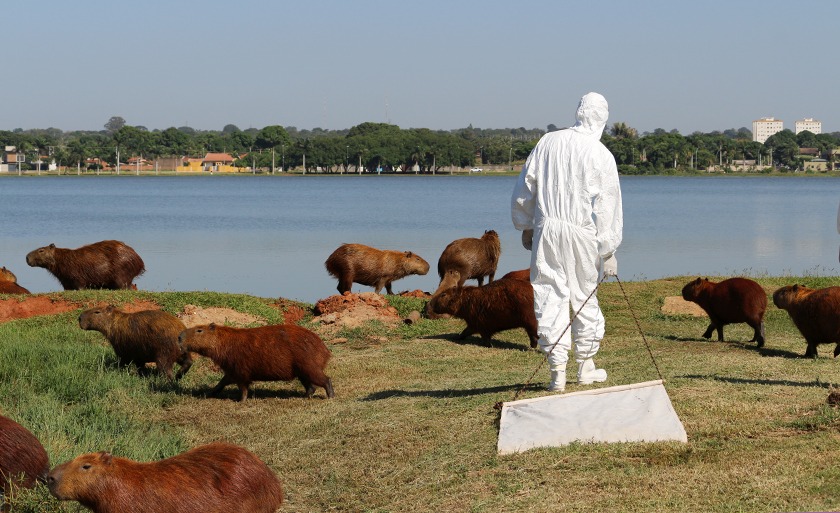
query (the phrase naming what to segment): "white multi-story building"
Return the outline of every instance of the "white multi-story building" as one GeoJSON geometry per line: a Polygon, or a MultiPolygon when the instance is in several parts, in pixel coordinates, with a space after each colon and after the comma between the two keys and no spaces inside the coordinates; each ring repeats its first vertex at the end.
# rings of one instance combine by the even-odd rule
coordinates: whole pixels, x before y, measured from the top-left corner
{"type": "Polygon", "coordinates": [[[765,117],[758,120],[753,121],[752,125],[753,141],[755,141],[763,144],[768,138],[774,134],[783,130],[783,124],[782,120],[777,120],[773,117],[765,117]]]}
{"type": "Polygon", "coordinates": [[[801,132],[806,130],[811,132],[814,134],[821,134],[821,121],[810,118],[803,118],[805,119],[795,121],[795,133],[798,134],[801,132]]]}

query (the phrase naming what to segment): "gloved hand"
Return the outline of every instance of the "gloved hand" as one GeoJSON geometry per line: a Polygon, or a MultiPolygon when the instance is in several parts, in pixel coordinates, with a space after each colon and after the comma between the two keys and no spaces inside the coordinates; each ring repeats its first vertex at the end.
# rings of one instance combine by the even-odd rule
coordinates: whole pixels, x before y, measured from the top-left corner
{"type": "Polygon", "coordinates": [[[614,254],[610,256],[610,257],[602,261],[602,271],[605,277],[617,276],[617,260],[614,254]]]}
{"type": "Polygon", "coordinates": [[[526,229],[522,231],[522,244],[525,249],[531,251],[532,249],[533,233],[534,233],[533,229],[526,229]]]}

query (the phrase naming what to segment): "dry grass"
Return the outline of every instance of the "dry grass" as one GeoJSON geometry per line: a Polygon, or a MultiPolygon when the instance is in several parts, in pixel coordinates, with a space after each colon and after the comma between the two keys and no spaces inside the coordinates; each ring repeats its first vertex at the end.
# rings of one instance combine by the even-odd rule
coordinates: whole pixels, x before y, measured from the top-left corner
{"type": "MultiPolygon", "coordinates": [[[[201,397],[220,377],[206,361],[199,361],[178,389],[153,392],[172,395],[163,406],[139,405],[135,415],[181,435],[187,447],[222,438],[248,447],[266,461],[282,478],[287,496],[283,512],[349,511],[463,511],[486,512],[521,511],[825,511],[840,508],[840,471],[835,464],[840,453],[840,413],[826,403],[830,385],[840,382],[830,346],[822,346],[818,359],[804,359],[805,343],[783,311],[768,307],[766,347],[757,350],[747,325],[726,326],[726,343],[701,339],[707,319],[661,314],[663,297],[677,295],[688,278],[624,284],[663,374],[671,400],[688,433],[689,443],[576,445],[501,457],[495,453],[498,424],[495,402],[510,400],[542,358],[528,347],[524,330],[499,333],[491,349],[477,337],[455,341],[464,324],[457,320],[422,321],[410,327],[372,326],[342,334],[349,342],[334,346],[329,370],[337,397],[328,401],[320,390],[314,399],[304,399],[300,383],[256,384],[256,398],[238,404],[233,386],[221,399],[201,397]]],[[[618,286],[607,282],[599,296],[607,318],[607,336],[597,361],[610,372],[609,386],[658,378],[618,286]]],[[[797,281],[818,287],[840,284],[840,278],[758,278],[769,289],[797,281]]],[[[544,368],[523,396],[541,396],[548,372],[544,368]]],[[[400,310],[418,307],[410,301],[397,305],[400,310]]]]}

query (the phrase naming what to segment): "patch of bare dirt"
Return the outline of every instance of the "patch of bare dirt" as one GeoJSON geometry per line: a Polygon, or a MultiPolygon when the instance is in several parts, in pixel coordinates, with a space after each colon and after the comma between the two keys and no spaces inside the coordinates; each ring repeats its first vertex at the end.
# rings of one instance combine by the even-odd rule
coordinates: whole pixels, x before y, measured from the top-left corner
{"type": "Polygon", "coordinates": [[[409,297],[425,299],[431,298],[432,294],[428,292],[423,291],[418,289],[411,291],[404,291],[397,294],[403,297],[409,297]]]}
{"type": "MultiPolygon", "coordinates": [[[[48,315],[54,315],[82,308],[88,308],[93,306],[97,303],[77,302],[52,298],[45,295],[31,295],[20,298],[13,298],[0,300],[0,323],[13,320],[48,315]]],[[[158,305],[151,301],[144,300],[120,305],[119,308],[127,312],[135,312],[145,310],[159,309],[158,305]]]]}
{"type": "Polygon", "coordinates": [[[285,323],[290,324],[296,324],[305,317],[307,312],[304,308],[290,300],[280,298],[274,303],[274,307],[278,309],[283,314],[285,323]]]}
{"type": "Polygon", "coordinates": [[[685,300],[679,296],[670,296],[665,298],[664,303],[661,309],[661,313],[668,315],[688,315],[700,317],[704,317],[708,315],[706,313],[698,304],[685,300]]]}
{"type": "Polygon", "coordinates": [[[357,294],[347,292],[342,295],[334,295],[318,301],[314,306],[315,320],[323,325],[353,328],[358,327],[370,321],[375,320],[388,324],[395,324],[402,321],[396,309],[389,305],[386,299],[382,296],[373,292],[368,292],[357,294]]]}
{"type": "Polygon", "coordinates": [[[250,314],[242,313],[232,309],[216,307],[203,308],[192,305],[185,305],[183,311],[177,315],[185,325],[188,328],[200,325],[214,323],[222,325],[235,326],[240,327],[255,324],[266,325],[265,319],[250,314]]]}

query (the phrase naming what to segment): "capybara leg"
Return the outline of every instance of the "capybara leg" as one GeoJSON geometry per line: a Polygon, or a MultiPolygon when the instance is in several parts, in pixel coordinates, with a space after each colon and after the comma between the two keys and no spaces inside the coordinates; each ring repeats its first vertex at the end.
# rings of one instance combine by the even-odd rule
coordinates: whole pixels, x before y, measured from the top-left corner
{"type": "Polygon", "coordinates": [[[757,326],[752,326],[754,329],[754,336],[752,340],[757,342],[757,347],[760,348],[764,346],[765,338],[764,340],[765,328],[763,321],[757,326]]]}
{"type": "Polygon", "coordinates": [[[178,363],[179,363],[180,367],[175,377],[176,380],[180,380],[188,371],[191,367],[193,363],[192,359],[188,352],[184,354],[186,355],[179,359],[178,363]]]}
{"type": "Polygon", "coordinates": [[[386,290],[389,295],[393,295],[392,287],[392,283],[390,281],[385,284],[385,286],[386,290]]]}
{"type": "Polygon", "coordinates": [[[340,294],[351,291],[352,285],[352,276],[345,276],[341,278],[340,277],[337,289],[340,294]]]}
{"type": "Polygon", "coordinates": [[[208,394],[208,396],[213,397],[217,395],[222,389],[233,382],[227,375],[224,375],[219,382],[208,394]]]}
{"type": "Polygon", "coordinates": [[[174,383],[175,379],[173,372],[173,363],[166,361],[168,362],[161,361],[157,361],[156,363],[159,374],[165,375],[167,379],[170,383],[174,383]]]}
{"type": "Polygon", "coordinates": [[[723,324],[721,324],[717,327],[718,341],[722,341],[724,340],[723,333],[723,324]]]}
{"type": "Polygon", "coordinates": [[[494,280],[495,272],[491,272],[489,275],[488,280],[488,284],[493,282],[494,280]]]}
{"type": "Polygon", "coordinates": [[[483,286],[484,282],[484,278],[483,276],[479,276],[477,279],[478,286],[483,286]]]}
{"type": "Polygon", "coordinates": [[[326,377],[326,382],[324,386],[327,396],[327,398],[334,398],[335,395],[331,380],[329,377],[326,377]]]}
{"type": "Polygon", "coordinates": [[[238,388],[240,389],[241,394],[240,401],[243,402],[247,399],[249,392],[249,386],[246,384],[238,384],[238,388]]]}
{"type": "Polygon", "coordinates": [[[840,343],[838,343],[835,348],[834,351],[834,355],[835,359],[839,354],[840,356],[840,343]]]}
{"type": "Polygon", "coordinates": [[[817,350],[817,346],[816,344],[808,343],[807,348],[805,353],[805,357],[807,357],[816,358],[818,355],[817,350]]]}
{"type": "Polygon", "coordinates": [[[458,335],[457,339],[460,340],[466,339],[469,336],[475,333],[475,330],[468,326],[458,335]]]}
{"type": "Polygon", "coordinates": [[[715,325],[713,321],[702,335],[703,338],[710,339],[715,329],[715,325]]]}

